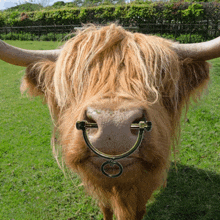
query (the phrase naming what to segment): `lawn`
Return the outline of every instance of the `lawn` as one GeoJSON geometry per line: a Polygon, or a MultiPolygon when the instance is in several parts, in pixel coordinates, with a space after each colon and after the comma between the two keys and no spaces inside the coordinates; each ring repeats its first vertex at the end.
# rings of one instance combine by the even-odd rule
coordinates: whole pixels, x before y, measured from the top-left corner
{"type": "MultiPolygon", "coordinates": [[[[50,142],[52,124],[47,106],[43,105],[39,97],[31,100],[25,96],[21,96],[19,88],[24,68],[10,65],[0,60],[0,185],[0,219],[7,220],[44,220],[91,219],[95,220],[102,219],[102,215],[92,199],[85,195],[80,179],[74,174],[72,180],[65,178],[62,172],[58,167],[53,157],[50,142]]],[[[177,172],[173,164],[170,169],[167,188],[155,194],[155,199],[147,205],[147,214],[143,219],[148,220],[220,220],[220,103],[220,59],[211,60],[212,66],[209,90],[198,104],[191,106],[187,116],[188,120],[182,122],[182,136],[177,161],[177,172]]],[[[10,44],[27,49],[54,49],[60,45],[55,42],[42,42],[6,41],[10,44]]]]}

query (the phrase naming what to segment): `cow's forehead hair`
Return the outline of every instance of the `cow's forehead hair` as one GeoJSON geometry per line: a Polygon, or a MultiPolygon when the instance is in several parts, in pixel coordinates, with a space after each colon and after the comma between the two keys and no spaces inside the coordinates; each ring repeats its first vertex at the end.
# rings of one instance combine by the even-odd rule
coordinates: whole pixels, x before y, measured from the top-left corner
{"type": "Polygon", "coordinates": [[[61,108],[66,105],[69,101],[75,99],[76,103],[84,99],[89,99],[95,95],[100,94],[105,94],[109,91],[113,93],[126,93],[136,97],[140,97],[144,99],[151,97],[154,102],[158,97],[160,92],[158,88],[166,86],[174,93],[176,83],[179,77],[179,71],[176,53],[170,48],[171,43],[167,40],[161,38],[143,35],[143,34],[129,32],[115,25],[111,25],[100,29],[91,27],[81,32],[73,38],[68,41],[64,46],[61,54],[57,61],[54,77],[54,83],[55,93],[58,104],[61,108]]]}

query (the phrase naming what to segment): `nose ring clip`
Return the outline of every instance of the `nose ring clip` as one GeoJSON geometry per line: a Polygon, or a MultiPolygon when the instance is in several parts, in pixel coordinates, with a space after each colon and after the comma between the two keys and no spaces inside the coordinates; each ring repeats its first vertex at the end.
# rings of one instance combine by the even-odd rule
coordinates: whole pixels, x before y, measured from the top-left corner
{"type": "Polygon", "coordinates": [[[150,131],[152,127],[152,123],[149,121],[141,121],[138,123],[132,123],[131,126],[132,129],[139,129],[137,140],[133,147],[131,149],[124,153],[118,155],[114,155],[106,154],[102,152],[95,148],[89,140],[88,137],[87,133],[86,128],[98,128],[98,125],[95,123],[88,123],[88,122],[84,120],[82,121],[77,121],[76,124],[76,128],[83,131],[83,136],[85,141],[87,145],[94,153],[103,158],[108,159],[107,161],[102,164],[101,169],[102,173],[107,176],[112,178],[117,177],[121,175],[123,171],[123,166],[118,162],[114,160],[116,160],[124,158],[128,156],[134,152],[140,145],[143,139],[143,136],[144,130],[149,131],[150,131]],[[110,174],[106,172],[104,168],[107,164],[108,164],[113,167],[115,165],[117,165],[119,168],[119,172],[116,174],[110,174]]]}

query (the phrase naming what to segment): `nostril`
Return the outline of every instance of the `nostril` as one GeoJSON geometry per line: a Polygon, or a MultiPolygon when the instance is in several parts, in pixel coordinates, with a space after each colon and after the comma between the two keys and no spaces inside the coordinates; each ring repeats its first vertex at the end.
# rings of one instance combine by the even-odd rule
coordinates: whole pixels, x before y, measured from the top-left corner
{"type": "MultiPolygon", "coordinates": [[[[140,117],[139,117],[132,122],[132,124],[137,124],[141,121],[146,121],[145,115],[144,114],[140,117]]],[[[131,133],[134,135],[138,135],[138,133],[139,129],[131,128],[130,129],[131,133]]]]}
{"type": "MultiPolygon", "coordinates": [[[[86,111],[85,115],[84,116],[84,120],[85,120],[89,123],[94,123],[98,125],[98,124],[92,116],[93,115],[91,115],[86,111]]],[[[98,130],[98,128],[88,128],[86,129],[88,134],[90,135],[94,135],[98,130]]]]}
{"type": "Polygon", "coordinates": [[[85,120],[89,123],[96,123],[96,122],[92,117],[91,115],[87,115],[86,113],[85,120]]]}
{"type": "Polygon", "coordinates": [[[97,123],[95,119],[92,114],[93,113],[88,110],[86,110],[84,114],[84,120],[85,120],[89,123],[97,123]]]}

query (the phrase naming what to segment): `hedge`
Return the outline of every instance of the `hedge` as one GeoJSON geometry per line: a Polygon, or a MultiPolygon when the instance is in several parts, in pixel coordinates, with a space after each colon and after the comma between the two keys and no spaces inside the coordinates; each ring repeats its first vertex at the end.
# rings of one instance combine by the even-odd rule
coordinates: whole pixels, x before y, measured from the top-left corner
{"type": "Polygon", "coordinates": [[[65,25],[74,24],[79,26],[83,23],[87,23],[106,24],[112,22],[117,22],[121,25],[126,26],[140,26],[149,23],[153,24],[168,23],[173,23],[190,24],[208,20],[212,24],[217,24],[220,17],[220,3],[213,2],[205,3],[198,3],[181,2],[177,3],[167,3],[135,4],[120,5],[91,7],[89,8],[70,8],[46,11],[46,10],[25,13],[17,12],[4,12],[0,13],[0,26],[21,26],[44,25],[57,25],[61,24],[65,25]]]}
{"type": "MultiPolygon", "coordinates": [[[[7,34],[0,34],[0,39],[3,40],[11,40],[30,41],[53,41],[64,42],[72,37],[74,37],[74,34],[65,33],[63,34],[58,34],[52,33],[44,34],[40,36],[36,35],[32,33],[9,33],[7,34]]],[[[164,34],[161,35],[159,34],[156,35],[162,37],[169,39],[177,41],[181,43],[195,43],[204,41],[204,40],[203,36],[194,34],[190,35],[191,34],[180,35],[180,36],[176,38],[174,35],[164,34]]]]}

